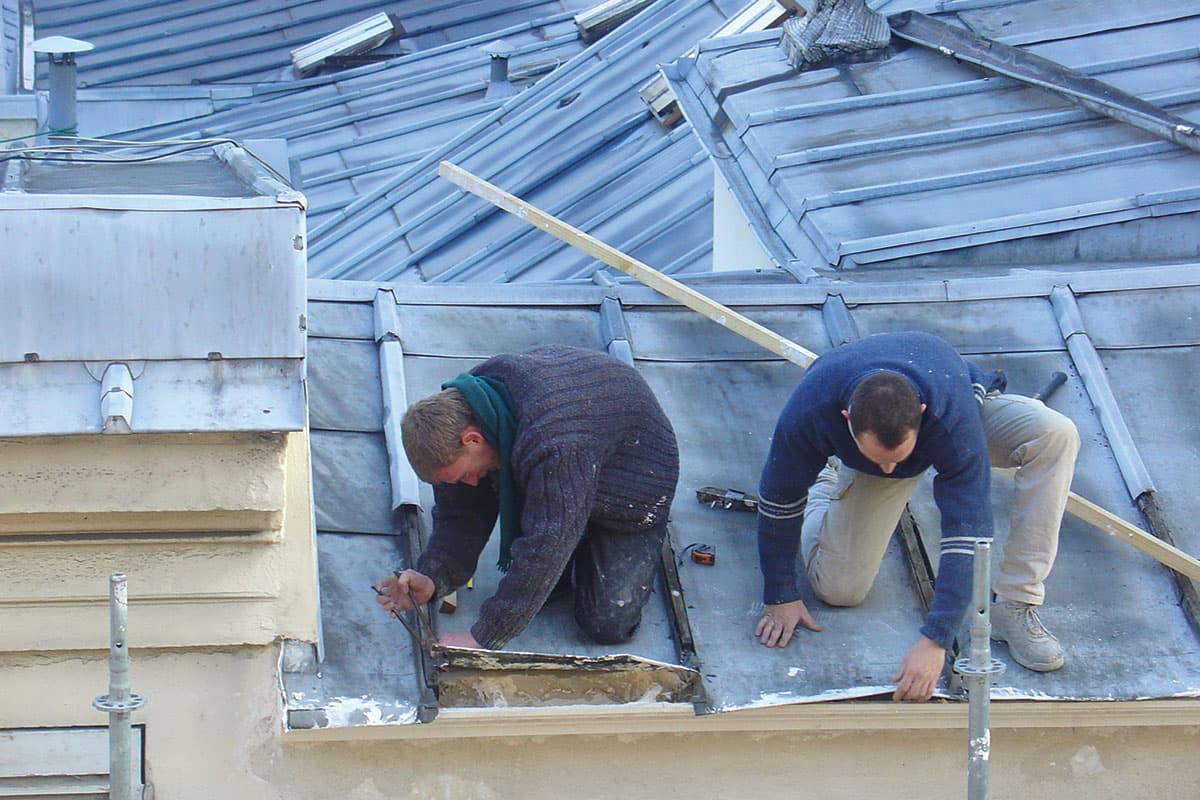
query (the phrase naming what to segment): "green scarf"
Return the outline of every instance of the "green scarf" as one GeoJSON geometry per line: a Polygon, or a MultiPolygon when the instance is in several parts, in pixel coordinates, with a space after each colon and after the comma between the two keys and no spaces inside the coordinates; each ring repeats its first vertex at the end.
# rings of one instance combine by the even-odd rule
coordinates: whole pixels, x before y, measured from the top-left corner
{"type": "Polygon", "coordinates": [[[512,409],[512,402],[504,384],[492,378],[477,376],[464,372],[442,385],[442,389],[455,389],[462,393],[470,407],[487,444],[497,451],[500,457],[499,480],[499,513],[501,533],[498,567],[507,572],[511,562],[511,544],[520,533],[520,499],[514,487],[510,461],[516,430],[516,422],[512,409]]]}

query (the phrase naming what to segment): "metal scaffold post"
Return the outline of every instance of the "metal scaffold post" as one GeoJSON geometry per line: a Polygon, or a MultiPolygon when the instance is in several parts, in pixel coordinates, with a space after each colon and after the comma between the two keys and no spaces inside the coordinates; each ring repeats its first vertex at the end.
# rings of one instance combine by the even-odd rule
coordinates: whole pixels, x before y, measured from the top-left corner
{"type": "Polygon", "coordinates": [[[110,788],[109,797],[113,800],[139,800],[142,796],[140,775],[134,774],[134,761],[131,713],[145,705],[146,699],[130,691],[130,660],[127,635],[128,615],[128,596],[126,575],[114,572],[110,577],[109,596],[110,627],[109,694],[94,698],[93,707],[109,715],[109,736],[110,788]]]}
{"type": "Polygon", "coordinates": [[[973,616],[970,631],[969,655],[957,659],[954,664],[954,671],[963,676],[968,695],[968,800],[986,800],[989,796],[990,722],[990,690],[992,676],[1004,673],[1005,665],[991,655],[990,632],[990,541],[979,540],[975,543],[974,554],[973,616]]]}

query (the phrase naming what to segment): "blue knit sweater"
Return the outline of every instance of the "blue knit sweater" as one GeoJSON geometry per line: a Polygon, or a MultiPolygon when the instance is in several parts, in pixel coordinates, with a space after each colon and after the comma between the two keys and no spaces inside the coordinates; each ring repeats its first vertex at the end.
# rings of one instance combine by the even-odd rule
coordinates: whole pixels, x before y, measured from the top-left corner
{"type": "Polygon", "coordinates": [[[920,633],[944,647],[949,647],[971,596],[974,539],[990,539],[993,531],[988,452],[978,404],[971,384],[983,382],[982,371],[959,356],[947,342],[928,333],[911,332],[874,335],[836,348],[818,358],[796,388],[779,417],[761,480],[758,528],[760,561],[764,579],[764,603],[773,604],[800,599],[796,570],[803,514],[798,508],[829,456],[836,455],[852,469],[879,477],[909,478],[935,467],[934,496],[941,515],[942,534],[940,559],[933,600],[920,633]],[[879,370],[895,371],[909,379],[925,408],[913,453],[886,476],[860,453],[840,412],[848,407],[851,394],[862,378],[879,370]]]}

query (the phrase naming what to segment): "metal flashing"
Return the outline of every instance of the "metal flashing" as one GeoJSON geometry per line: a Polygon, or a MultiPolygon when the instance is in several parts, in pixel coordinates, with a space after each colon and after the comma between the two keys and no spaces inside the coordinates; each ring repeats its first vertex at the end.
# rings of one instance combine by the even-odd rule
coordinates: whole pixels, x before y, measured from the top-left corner
{"type": "Polygon", "coordinates": [[[17,183],[0,192],[0,237],[6,244],[7,263],[0,286],[14,301],[14,309],[1,323],[0,368],[11,396],[10,413],[3,421],[4,435],[62,435],[97,432],[288,431],[304,429],[305,286],[303,198],[241,149],[225,143],[199,155],[136,149],[136,155],[93,145],[87,158],[53,147],[9,156],[10,163],[23,165],[17,183]]]}

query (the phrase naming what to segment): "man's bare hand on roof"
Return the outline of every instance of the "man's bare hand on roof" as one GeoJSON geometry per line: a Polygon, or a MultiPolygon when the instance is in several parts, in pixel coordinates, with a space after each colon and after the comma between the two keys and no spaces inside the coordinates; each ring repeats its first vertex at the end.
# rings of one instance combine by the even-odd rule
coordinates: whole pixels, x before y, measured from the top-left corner
{"type": "Polygon", "coordinates": [[[892,679],[898,683],[892,699],[898,701],[908,701],[923,702],[931,697],[945,663],[945,649],[923,635],[905,655],[897,673],[892,679]]]}
{"type": "Polygon", "coordinates": [[[802,600],[796,600],[786,603],[766,605],[762,616],[755,628],[754,634],[766,647],[783,647],[788,644],[797,625],[800,624],[812,631],[820,631],[824,628],[813,620],[802,600]]]}
{"type": "Polygon", "coordinates": [[[423,605],[431,600],[435,592],[434,582],[427,576],[410,568],[396,575],[390,575],[375,584],[382,593],[376,597],[376,601],[386,612],[413,610],[415,601],[417,605],[423,605]]]}

